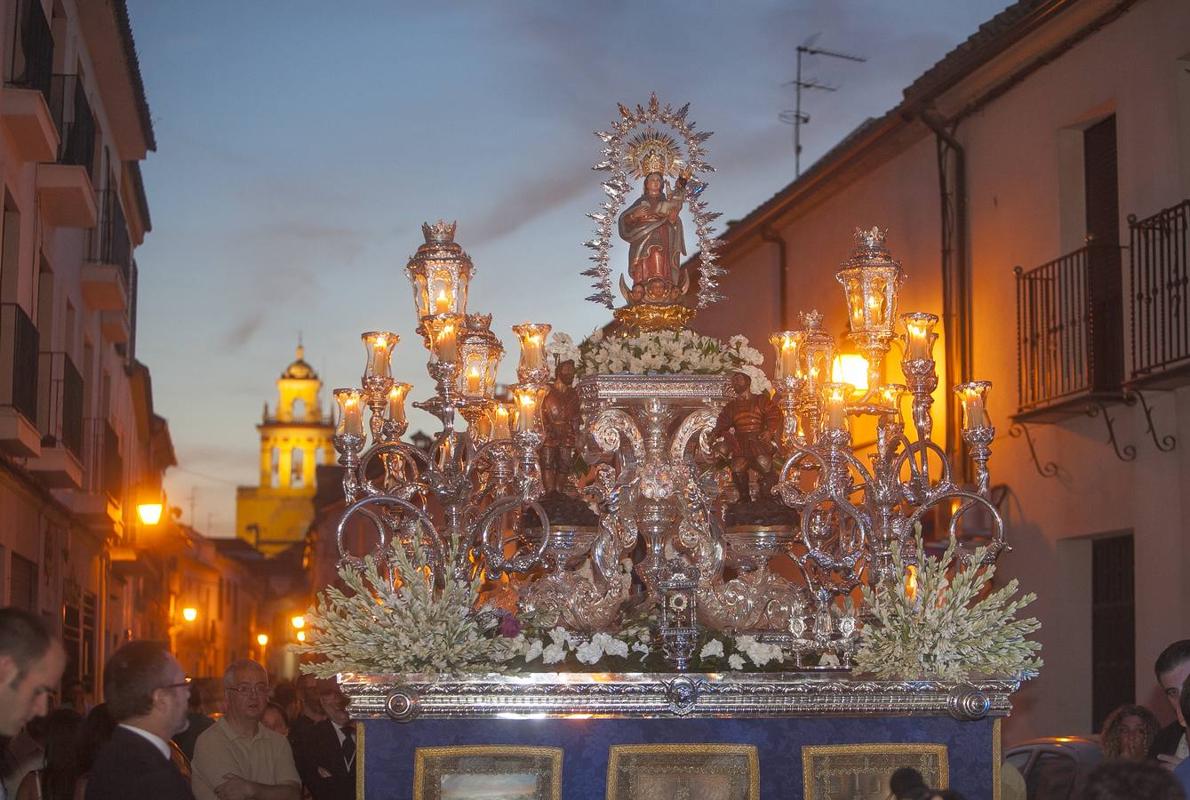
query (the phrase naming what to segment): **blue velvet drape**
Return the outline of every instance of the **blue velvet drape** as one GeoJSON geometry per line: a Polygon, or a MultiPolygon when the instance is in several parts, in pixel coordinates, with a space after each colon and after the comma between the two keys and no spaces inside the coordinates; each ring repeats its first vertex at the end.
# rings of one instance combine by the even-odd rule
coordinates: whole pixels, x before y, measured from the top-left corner
{"type": "Polygon", "coordinates": [[[947,745],[951,786],[970,800],[993,800],[993,719],[962,723],[947,717],[799,717],[746,719],[654,719],[424,720],[405,723],[381,720],[365,722],[363,770],[367,800],[406,800],[412,797],[414,754],[417,747],[493,744],[563,747],[562,790],[563,800],[602,800],[605,796],[609,745],[656,743],[731,743],[756,745],[759,751],[761,799],[766,800],[800,800],[803,783],[801,748],[806,745],[881,743],[939,743],[947,745]]]}

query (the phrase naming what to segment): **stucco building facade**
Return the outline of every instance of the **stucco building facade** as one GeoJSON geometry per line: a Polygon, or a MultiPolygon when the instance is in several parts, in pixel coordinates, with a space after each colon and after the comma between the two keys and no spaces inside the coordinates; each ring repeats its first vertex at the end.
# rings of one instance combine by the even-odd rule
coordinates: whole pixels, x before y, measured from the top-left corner
{"type": "MultiPolygon", "coordinates": [[[[1015,577],[1040,597],[1030,611],[1041,619],[1046,669],[1017,696],[1015,713],[1004,728],[1007,743],[1035,735],[1089,733],[1113,704],[1137,699],[1168,718],[1168,706],[1157,694],[1151,664],[1168,642],[1190,635],[1190,460],[1190,326],[1186,318],[1190,204],[1190,6],[1181,0],[1040,0],[1013,4],[906,89],[901,103],[882,118],[869,120],[804,174],[724,233],[725,303],[701,313],[694,327],[722,338],[741,331],[756,343],[778,330],[799,328],[797,311],[818,308],[836,336],[846,331],[845,305],[833,272],[848,255],[854,227],[887,226],[889,245],[908,273],[899,308],[942,315],[935,435],[940,444],[956,444],[949,387],[974,377],[991,380],[990,408],[997,431],[990,468],[1013,551],[1001,557],[1001,578],[1015,577]]],[[[895,357],[886,378],[903,383],[895,357]]]]}

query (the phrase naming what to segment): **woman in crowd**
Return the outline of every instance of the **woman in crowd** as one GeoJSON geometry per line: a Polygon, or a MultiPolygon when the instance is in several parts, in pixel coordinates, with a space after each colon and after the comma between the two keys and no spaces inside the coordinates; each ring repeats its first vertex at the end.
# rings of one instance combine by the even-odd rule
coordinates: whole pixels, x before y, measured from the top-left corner
{"type": "Polygon", "coordinates": [[[1105,720],[1100,736],[1100,740],[1105,759],[1121,759],[1135,761],[1144,761],[1156,737],[1159,727],[1156,717],[1145,707],[1133,704],[1124,704],[1112,711],[1105,720]]]}
{"type": "Polygon", "coordinates": [[[73,800],[76,781],[79,775],[76,740],[82,724],[82,718],[74,709],[62,708],[51,713],[47,718],[44,762],[41,767],[30,772],[23,778],[16,794],[16,800],[73,800]]]}

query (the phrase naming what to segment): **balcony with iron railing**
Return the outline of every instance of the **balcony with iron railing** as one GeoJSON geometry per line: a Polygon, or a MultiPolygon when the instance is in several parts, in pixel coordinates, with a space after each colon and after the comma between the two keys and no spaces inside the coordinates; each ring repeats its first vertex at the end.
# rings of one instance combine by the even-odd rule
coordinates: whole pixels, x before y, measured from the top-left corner
{"type": "Polygon", "coordinates": [[[39,380],[38,427],[42,431],[41,454],[28,462],[27,467],[46,487],[78,489],[83,483],[83,421],[84,387],[82,376],[67,353],[61,352],[44,352],[40,354],[39,380]]]}
{"type": "Polygon", "coordinates": [[[77,490],[61,493],[62,499],[80,521],[105,536],[119,530],[122,524],[123,492],[123,461],[119,449],[119,439],[107,418],[89,417],[82,421],[82,456],[83,472],[81,485],[77,490]]]}
{"type": "Polygon", "coordinates": [[[39,0],[18,0],[11,4],[12,11],[7,69],[4,86],[0,91],[0,120],[6,129],[17,153],[26,161],[48,161],[53,159],[58,146],[58,139],[50,113],[54,45],[51,28],[39,0]]]}
{"type": "Polygon", "coordinates": [[[1128,216],[1130,232],[1131,342],[1131,383],[1138,387],[1169,388],[1190,383],[1190,242],[1190,199],[1144,219],[1128,216]]]}
{"type": "Polygon", "coordinates": [[[1118,245],[1089,245],[1028,271],[1015,267],[1018,334],[1018,420],[1046,421],[1085,412],[1088,404],[1121,399],[1123,378],[1123,336],[1120,280],[1121,254],[1118,245]]]}
{"type": "Polygon", "coordinates": [[[132,247],[126,219],[115,187],[110,187],[101,193],[99,226],[91,233],[91,254],[82,271],[82,287],[83,297],[88,307],[101,312],[118,312],[123,318],[128,316],[132,283],[132,247]]]}
{"type": "Polygon", "coordinates": [[[50,109],[60,142],[56,163],[39,165],[38,190],[46,220],[52,226],[90,228],[96,226],[98,215],[93,180],[97,135],[96,123],[81,75],[58,75],[52,76],[50,109]]]}
{"type": "Polygon", "coordinates": [[[0,307],[0,448],[11,455],[34,456],[40,452],[40,433],[37,427],[38,411],[38,383],[40,335],[33,321],[21,306],[15,303],[2,303],[0,307]]]}

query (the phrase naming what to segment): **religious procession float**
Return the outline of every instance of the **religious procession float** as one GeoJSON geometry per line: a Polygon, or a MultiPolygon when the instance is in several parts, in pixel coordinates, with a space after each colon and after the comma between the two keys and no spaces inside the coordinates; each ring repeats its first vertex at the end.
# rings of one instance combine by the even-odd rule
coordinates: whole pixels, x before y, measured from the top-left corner
{"type": "Polygon", "coordinates": [[[435,392],[415,404],[442,422],[428,450],[403,442],[408,384],[392,376],[393,331],[363,333],[367,357],[360,388],[336,389],[335,445],[344,469],[345,510],[338,525],[341,580],[321,593],[308,618],[305,669],[340,678],[362,728],[358,774],[362,798],[443,798],[884,798],[890,771],[908,765],[975,800],[999,797],[999,719],[1010,711],[1010,695],[1041,665],[1015,581],[991,588],[997,555],[1005,548],[1003,520],[988,496],[990,447],[995,433],[985,409],[987,381],[957,385],[974,482],[952,478],[952,458],[931,440],[937,316],[897,308],[903,273],[878,227],[857,230],[854,244],[840,243],[839,280],[852,344],[868,363],[867,389],[860,391],[832,374],[837,345],[814,310],[801,315],[801,329],[773,332],[771,374],[761,352],[739,335],[724,343],[689,329],[699,309],[721,300],[713,213],[706,200],[706,140],[683,108],[662,105],[654,95],[599,132],[603,199],[591,217],[591,299],[613,310],[609,324],[578,343],[545,324],[512,325],[519,347],[516,384],[500,388],[496,372],[505,350],[486,315],[470,310],[468,290],[474,267],[449,222],[423,225],[424,240],[406,266],[435,392]],[[850,431],[860,419],[875,423],[875,445],[860,453],[850,431]],[[884,362],[898,356],[905,384],[883,383],[884,362]],[[699,257],[686,262],[684,216],[692,226],[699,257]],[[613,281],[612,253],[626,250],[627,271],[613,281]],[[963,525],[977,514],[984,532],[975,545],[963,525]]]}

